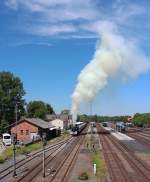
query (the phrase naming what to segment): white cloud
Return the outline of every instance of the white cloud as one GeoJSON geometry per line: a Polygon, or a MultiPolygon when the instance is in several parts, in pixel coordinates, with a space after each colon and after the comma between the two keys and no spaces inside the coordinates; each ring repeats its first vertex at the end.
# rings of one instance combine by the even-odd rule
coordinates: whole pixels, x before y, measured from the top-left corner
{"type": "Polygon", "coordinates": [[[58,19],[63,20],[83,18],[84,19],[90,19],[95,18],[98,14],[95,8],[94,4],[95,0],[86,0],[86,2],[85,2],[82,0],[40,0],[7,0],[6,3],[7,6],[14,9],[14,6],[16,10],[22,7],[25,9],[34,13],[34,12],[38,12],[43,14],[49,18],[51,18],[51,17],[57,20],[58,19]]]}
{"type": "Polygon", "coordinates": [[[9,0],[5,2],[6,6],[7,6],[13,9],[18,9],[18,5],[17,0],[9,0]]]}
{"type": "Polygon", "coordinates": [[[19,42],[15,42],[14,44],[14,42],[7,44],[11,47],[15,47],[26,46],[32,45],[37,46],[43,46],[50,47],[53,45],[51,43],[42,41],[35,41],[23,40],[19,42]]]}
{"type": "MultiPolygon", "coordinates": [[[[109,3],[105,1],[95,0],[85,0],[87,1],[81,0],[5,0],[5,4],[10,8],[16,11],[22,10],[19,13],[20,18],[23,14],[27,15],[24,23],[24,27],[30,27],[29,29],[25,28],[25,31],[37,35],[45,36],[58,35],[64,33],[77,33],[72,35],[72,38],[76,36],[76,37],[81,36],[83,37],[83,33],[93,36],[93,33],[97,34],[97,24],[101,21],[108,20],[106,21],[111,21],[115,23],[128,31],[129,25],[133,32],[135,31],[135,23],[137,26],[137,18],[146,15],[146,10],[148,6],[143,6],[140,2],[138,3],[132,2],[128,0],[113,0],[109,3]]],[[[71,37],[69,34],[68,37],[71,37]]]]}
{"type": "Polygon", "coordinates": [[[130,18],[138,18],[136,17],[145,13],[145,7],[139,6],[140,5],[129,3],[131,4],[121,5],[118,7],[116,7],[114,13],[115,19],[117,22],[122,24],[127,23],[130,18]]]}
{"type": "Polygon", "coordinates": [[[30,31],[34,34],[40,35],[43,36],[48,36],[55,35],[61,33],[68,33],[75,32],[76,30],[76,28],[72,25],[68,25],[63,24],[59,25],[51,25],[43,26],[41,25],[37,27],[33,28],[32,27],[30,31]]]}
{"type": "Polygon", "coordinates": [[[77,31],[78,27],[78,22],[94,20],[98,18],[99,14],[95,5],[96,0],[86,0],[86,2],[82,0],[30,0],[7,0],[6,5],[10,8],[17,11],[17,10],[21,9],[22,13],[27,12],[29,12],[29,16],[31,15],[30,23],[28,23],[28,27],[32,27],[27,29],[24,29],[30,33],[43,36],[48,36],[63,33],[69,33],[77,31]],[[34,16],[36,13],[36,19],[33,18],[32,15],[34,16]],[[69,25],[71,21],[72,25],[69,25]]]}

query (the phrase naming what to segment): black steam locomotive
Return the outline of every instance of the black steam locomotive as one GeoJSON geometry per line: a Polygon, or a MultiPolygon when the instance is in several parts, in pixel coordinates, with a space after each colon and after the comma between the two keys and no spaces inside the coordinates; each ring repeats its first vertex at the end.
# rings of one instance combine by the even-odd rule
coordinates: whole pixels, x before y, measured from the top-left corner
{"type": "Polygon", "coordinates": [[[86,127],[86,123],[80,122],[76,122],[76,124],[72,127],[71,131],[71,135],[77,135],[86,127]]]}

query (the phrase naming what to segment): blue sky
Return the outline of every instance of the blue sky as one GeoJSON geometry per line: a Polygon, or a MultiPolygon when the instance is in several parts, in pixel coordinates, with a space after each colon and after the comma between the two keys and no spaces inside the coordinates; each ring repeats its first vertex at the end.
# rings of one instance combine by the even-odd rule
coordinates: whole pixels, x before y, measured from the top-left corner
{"type": "MultiPolygon", "coordinates": [[[[99,0],[87,0],[86,3],[82,0],[25,0],[1,0],[0,5],[0,71],[10,71],[21,78],[24,84],[24,87],[27,93],[25,97],[27,101],[34,100],[42,100],[51,104],[58,113],[63,109],[71,107],[71,95],[75,87],[78,74],[93,56],[98,38],[98,34],[96,28],[98,23],[105,20],[114,22],[123,36],[138,43],[145,55],[150,56],[150,46],[149,41],[150,25],[149,21],[150,15],[148,8],[150,4],[149,0],[135,0],[134,2],[127,0],[109,0],[105,1],[99,0]]],[[[140,76],[136,79],[130,80],[123,84],[119,79],[109,80],[109,84],[98,94],[93,102],[93,113],[105,115],[130,114],[137,112],[149,112],[150,104],[150,72],[140,76]]],[[[90,104],[84,103],[81,107],[81,113],[89,113],[90,104]]]]}

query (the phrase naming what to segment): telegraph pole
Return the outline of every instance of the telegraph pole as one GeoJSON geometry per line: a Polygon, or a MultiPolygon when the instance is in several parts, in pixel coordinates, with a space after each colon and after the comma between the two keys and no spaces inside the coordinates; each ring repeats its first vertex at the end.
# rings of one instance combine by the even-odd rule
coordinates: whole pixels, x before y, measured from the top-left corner
{"type": "Polygon", "coordinates": [[[16,100],[15,109],[15,131],[16,129],[15,133],[14,133],[12,138],[13,142],[13,158],[14,162],[13,160],[14,165],[13,163],[14,166],[13,177],[17,177],[16,168],[16,150],[17,136],[17,127],[18,113],[18,107],[17,102],[16,100]]]}
{"type": "Polygon", "coordinates": [[[18,114],[18,105],[16,101],[15,110],[15,114],[16,118],[15,116],[16,119],[15,120],[16,132],[16,137],[17,135],[17,126],[18,114]]]}
{"type": "Polygon", "coordinates": [[[45,178],[45,147],[47,143],[47,139],[45,131],[42,135],[43,145],[43,178],[45,178]]]}
{"type": "Polygon", "coordinates": [[[13,177],[17,177],[16,168],[16,148],[17,136],[15,132],[12,137],[13,143],[13,161],[14,159],[13,163],[14,162],[13,166],[14,164],[13,177]]]}

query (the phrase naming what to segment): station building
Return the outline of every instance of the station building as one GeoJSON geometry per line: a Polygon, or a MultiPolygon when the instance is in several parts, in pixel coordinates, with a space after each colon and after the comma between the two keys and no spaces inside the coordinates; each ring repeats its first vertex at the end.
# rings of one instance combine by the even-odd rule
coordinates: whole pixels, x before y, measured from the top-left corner
{"type": "Polygon", "coordinates": [[[46,133],[47,139],[53,138],[54,137],[60,134],[60,129],[54,126],[53,126],[51,122],[47,122],[41,119],[37,118],[24,118],[20,120],[16,123],[13,123],[13,125],[11,125],[11,134],[16,133],[17,133],[17,138],[18,140],[24,142],[22,143],[27,143],[34,140],[38,140],[41,139],[43,133],[46,133]]]}

